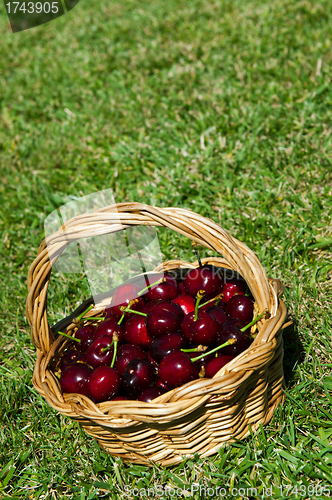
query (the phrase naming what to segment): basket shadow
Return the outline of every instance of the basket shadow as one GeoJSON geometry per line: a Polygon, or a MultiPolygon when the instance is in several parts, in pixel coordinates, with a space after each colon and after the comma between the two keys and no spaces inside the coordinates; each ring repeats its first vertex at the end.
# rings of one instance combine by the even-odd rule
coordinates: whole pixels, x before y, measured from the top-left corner
{"type": "Polygon", "coordinates": [[[301,341],[298,334],[298,329],[297,324],[293,323],[283,330],[283,343],[284,353],[283,362],[284,376],[285,386],[288,388],[292,387],[295,382],[295,376],[296,366],[304,361],[305,357],[305,350],[301,341]]]}

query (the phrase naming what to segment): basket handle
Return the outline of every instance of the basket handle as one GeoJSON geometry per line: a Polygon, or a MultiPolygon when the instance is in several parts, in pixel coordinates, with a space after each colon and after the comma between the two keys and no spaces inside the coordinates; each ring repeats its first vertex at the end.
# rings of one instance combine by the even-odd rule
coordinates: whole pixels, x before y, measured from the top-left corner
{"type": "Polygon", "coordinates": [[[271,290],[266,274],[256,255],[243,243],[229,235],[224,229],[210,219],[201,216],[187,209],[171,207],[167,208],[158,208],[138,203],[121,203],[97,210],[89,214],[84,214],[73,218],[68,221],[56,232],[41,243],[37,256],[29,269],[28,278],[28,295],[26,305],[26,311],[31,330],[32,341],[37,348],[44,353],[48,352],[54,340],[54,336],[48,322],[47,315],[47,291],[53,265],[69,244],[80,239],[114,232],[137,225],[166,227],[175,231],[195,242],[222,255],[230,268],[237,272],[246,280],[260,311],[268,309],[271,314],[275,309],[275,292],[271,290]]]}

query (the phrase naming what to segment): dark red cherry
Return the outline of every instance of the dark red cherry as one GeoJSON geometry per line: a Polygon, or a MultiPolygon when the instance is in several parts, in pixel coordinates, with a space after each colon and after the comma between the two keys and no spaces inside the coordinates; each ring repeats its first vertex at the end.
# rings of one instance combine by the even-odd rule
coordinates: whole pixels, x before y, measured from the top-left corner
{"type": "Polygon", "coordinates": [[[84,364],[80,363],[76,363],[68,366],[61,375],[60,380],[60,384],[63,392],[70,393],[76,393],[88,396],[88,391],[87,386],[89,378],[93,370],[88,366],[84,364]]]}
{"type": "Polygon", "coordinates": [[[235,278],[230,278],[225,280],[225,282],[222,289],[222,297],[221,302],[223,303],[227,303],[230,299],[232,297],[235,295],[245,295],[247,287],[246,283],[244,280],[235,278]]]}
{"type": "Polygon", "coordinates": [[[118,335],[118,342],[121,343],[125,342],[124,327],[122,324],[118,325],[116,318],[112,318],[99,324],[97,328],[96,329],[94,336],[94,340],[96,340],[101,337],[108,336],[112,337],[114,333],[118,335]]]}
{"type": "Polygon", "coordinates": [[[211,378],[224,366],[230,361],[235,358],[233,357],[235,356],[227,355],[220,355],[222,356],[215,357],[207,362],[205,368],[205,377],[210,378],[211,378]]]}
{"type": "Polygon", "coordinates": [[[158,299],[156,300],[150,301],[145,304],[141,311],[143,313],[147,314],[153,309],[155,305],[163,302],[164,301],[158,299]]]}
{"type": "Polygon", "coordinates": [[[92,345],[89,348],[86,353],[87,359],[88,364],[95,368],[104,365],[110,365],[113,358],[114,348],[112,344],[112,337],[106,336],[98,339],[94,341],[92,345]]]}
{"type": "Polygon", "coordinates": [[[64,371],[68,365],[79,362],[84,363],[86,363],[86,354],[83,352],[75,350],[69,349],[64,354],[61,360],[61,370],[64,371]]]}
{"type": "Polygon", "coordinates": [[[153,336],[149,335],[146,326],[146,318],[142,316],[133,314],[133,315],[127,322],[125,326],[125,339],[127,343],[136,345],[144,349],[149,348],[153,341],[153,336]]]}
{"type": "Polygon", "coordinates": [[[115,367],[120,376],[122,376],[128,364],[134,359],[143,359],[147,360],[148,358],[147,354],[139,347],[137,345],[129,344],[123,344],[118,348],[117,355],[115,363],[115,367]]]}
{"type": "Polygon", "coordinates": [[[125,396],[116,396],[110,399],[112,401],[118,401],[129,400],[129,398],[125,396]]]}
{"type": "MultiPolygon", "coordinates": [[[[123,313],[119,307],[128,307],[130,301],[137,298],[136,302],[130,305],[131,309],[140,311],[144,307],[145,303],[144,299],[138,296],[140,289],[137,285],[130,283],[119,286],[115,292],[111,302],[111,312],[116,318],[120,319],[123,313]]],[[[132,313],[126,313],[126,318],[130,317],[132,313]]]]}
{"type": "Polygon", "coordinates": [[[221,307],[215,306],[211,306],[213,307],[209,307],[206,311],[208,314],[214,317],[220,325],[221,325],[227,321],[227,320],[231,318],[229,316],[221,307]]]}
{"type": "Polygon", "coordinates": [[[217,321],[211,316],[207,313],[203,311],[198,311],[197,320],[195,320],[195,314],[196,313],[192,312],[185,316],[182,322],[181,326],[181,330],[185,337],[191,342],[197,345],[201,344],[205,346],[211,345],[216,342],[219,325],[217,321]]]}
{"type": "Polygon", "coordinates": [[[172,300],[172,302],[180,306],[185,315],[186,315],[195,310],[195,301],[193,297],[192,296],[183,294],[179,296],[172,300]]]}
{"type": "Polygon", "coordinates": [[[125,390],[129,396],[137,398],[144,390],[153,386],[154,386],[157,378],[155,367],[149,361],[145,360],[133,359],[127,366],[122,378],[122,385],[125,390]]]}
{"type": "Polygon", "coordinates": [[[145,294],[145,298],[149,301],[158,299],[167,300],[171,300],[175,298],[178,294],[178,286],[176,280],[172,277],[166,274],[154,274],[152,275],[146,275],[147,286],[151,285],[159,279],[164,277],[166,281],[153,286],[147,290],[145,294]]]}
{"type": "Polygon", "coordinates": [[[253,318],[253,308],[254,310],[253,302],[250,298],[244,295],[236,295],[229,300],[227,304],[227,313],[232,317],[243,321],[246,323],[250,323],[253,318]]]}
{"type": "Polygon", "coordinates": [[[185,290],[183,280],[178,286],[178,291],[179,295],[186,295],[186,291],[185,290]]]}
{"type": "Polygon", "coordinates": [[[180,386],[197,378],[199,374],[199,370],[186,354],[181,351],[173,351],[161,360],[158,371],[160,381],[171,389],[180,386]]]}
{"type": "Polygon", "coordinates": [[[205,290],[204,300],[208,300],[211,299],[221,292],[223,281],[220,272],[216,267],[208,265],[203,266],[198,268],[193,269],[185,276],[184,281],[184,287],[187,293],[193,297],[196,297],[198,292],[201,290],[205,290]]]}
{"type": "Polygon", "coordinates": [[[186,346],[186,341],[181,333],[170,333],[166,335],[155,339],[150,348],[148,353],[155,362],[160,363],[163,358],[171,352],[175,350],[178,350],[186,346]]]}
{"type": "Polygon", "coordinates": [[[172,301],[158,301],[158,302],[153,308],[154,311],[167,311],[172,313],[178,316],[182,322],[182,320],[185,314],[180,306],[172,301]]]}
{"type": "Polygon", "coordinates": [[[77,346],[76,346],[80,351],[85,352],[88,348],[93,342],[93,338],[95,330],[95,326],[89,325],[78,329],[75,333],[75,337],[81,341],[79,344],[77,341],[77,346]]]}
{"type": "MultiPolygon", "coordinates": [[[[146,319],[146,327],[149,334],[153,337],[159,337],[168,333],[175,332],[180,329],[181,323],[181,317],[168,310],[161,308],[156,305],[148,315],[146,319]]],[[[175,307],[177,305],[171,304],[175,307]]],[[[182,314],[182,310],[179,308],[182,314]]]]}
{"type": "Polygon", "coordinates": [[[230,339],[235,339],[237,340],[234,344],[226,346],[220,350],[220,355],[227,355],[236,356],[248,348],[251,344],[251,340],[250,336],[246,334],[241,332],[234,324],[233,326],[229,326],[218,333],[218,341],[219,345],[220,345],[226,342],[230,339]]]}
{"type": "Polygon", "coordinates": [[[118,391],[120,387],[121,383],[121,379],[116,370],[108,366],[101,366],[94,370],[90,377],[88,384],[88,394],[91,399],[97,403],[111,399],[118,391]]]}
{"type": "Polygon", "coordinates": [[[152,388],[145,389],[140,395],[138,398],[138,401],[146,402],[150,402],[162,394],[166,392],[164,389],[156,387],[152,387],[152,388]]]}

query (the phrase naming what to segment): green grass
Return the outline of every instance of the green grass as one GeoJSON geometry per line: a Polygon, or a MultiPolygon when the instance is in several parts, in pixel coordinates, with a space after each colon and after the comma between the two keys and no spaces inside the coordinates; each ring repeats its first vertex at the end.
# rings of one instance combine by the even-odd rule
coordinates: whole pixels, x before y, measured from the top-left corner
{"type": "MultiPolygon", "coordinates": [[[[332,397],[331,356],[332,302],[331,271],[332,155],[331,84],[332,4],[326,0],[320,2],[285,0],[269,3],[260,0],[162,1],[82,2],[73,11],[53,22],[21,33],[11,34],[4,6],[0,4],[0,160],[1,306],[0,498],[67,499],[122,498],[126,487],[190,488],[194,485],[226,487],[224,498],[263,498],[263,488],[274,487],[274,498],[320,498],[328,498],[327,491],[314,490],[317,485],[332,489],[332,397]],[[140,201],[158,206],[184,206],[215,220],[256,252],[270,276],[280,278],[285,285],[285,298],[293,326],[284,331],[285,351],[286,401],[276,412],[271,423],[255,435],[224,449],[210,459],[191,458],[178,466],[164,469],[126,465],[106,455],[76,424],[52,411],[31,387],[35,353],[25,316],[26,276],[43,236],[44,217],[72,197],[108,188],[113,188],[117,201],[140,201]]],[[[50,293],[50,323],[66,314],[77,301],[77,283],[55,276],[50,293]]],[[[165,257],[192,257],[189,244],[176,234],[161,235],[165,257]]],[[[196,490],[188,498],[204,498],[196,490]]],[[[164,498],[172,498],[165,489],[164,498]]]]}

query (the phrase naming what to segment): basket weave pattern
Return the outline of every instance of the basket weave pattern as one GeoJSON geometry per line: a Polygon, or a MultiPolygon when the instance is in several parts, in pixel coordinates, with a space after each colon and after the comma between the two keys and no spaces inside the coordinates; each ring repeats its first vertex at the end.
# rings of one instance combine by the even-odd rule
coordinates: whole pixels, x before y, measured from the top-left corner
{"type": "MultiPolygon", "coordinates": [[[[213,221],[188,210],[176,208],[158,208],[137,203],[122,203],[73,218],[65,224],[65,233],[60,229],[40,245],[38,254],[29,271],[28,280],[27,316],[31,327],[32,340],[38,350],[33,379],[34,386],[54,410],[79,422],[88,434],[94,437],[107,452],[132,462],[150,465],[154,462],[164,465],[176,464],[197,452],[202,458],[214,454],[222,444],[235,438],[242,439],[250,434],[249,426],[254,430],[260,425],[269,422],[276,407],[283,399],[282,385],[283,381],[282,359],[283,355],[281,329],[286,317],[286,307],[280,299],[281,285],[278,280],[267,279],[265,271],[255,255],[246,245],[232,237],[213,221]],[[136,225],[161,226],[174,230],[202,246],[219,253],[222,257],[207,259],[203,261],[238,272],[246,280],[260,312],[269,311],[258,324],[258,333],[251,346],[224,367],[211,379],[198,379],[163,394],[150,403],[135,401],[114,401],[95,404],[87,397],[77,394],[63,394],[58,379],[54,374],[54,360],[59,360],[64,349],[71,341],[62,336],[57,337],[49,326],[47,315],[47,292],[52,266],[70,242],[83,238],[115,232],[136,225]]],[[[198,267],[196,263],[175,260],[164,263],[164,270],[198,267]]],[[[68,333],[73,333],[77,327],[70,317],[63,320],[63,326],[68,333]]],[[[105,304],[99,302],[89,314],[93,316],[101,312],[105,304]]]]}

